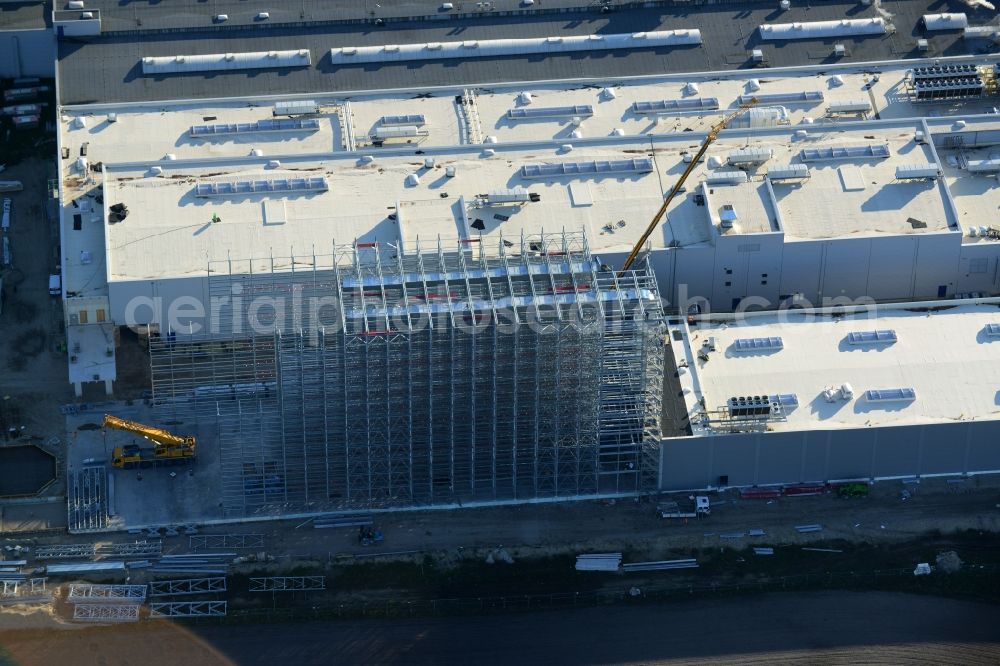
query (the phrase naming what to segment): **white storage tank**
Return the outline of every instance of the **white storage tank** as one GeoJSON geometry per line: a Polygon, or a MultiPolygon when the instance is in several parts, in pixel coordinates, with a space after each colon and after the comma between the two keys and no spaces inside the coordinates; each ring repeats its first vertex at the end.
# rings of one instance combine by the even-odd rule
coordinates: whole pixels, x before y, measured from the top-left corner
{"type": "Polygon", "coordinates": [[[939,13],[935,14],[927,14],[923,15],[922,19],[925,29],[929,31],[948,30],[960,30],[968,27],[968,19],[966,14],[962,13],[939,13]]]}

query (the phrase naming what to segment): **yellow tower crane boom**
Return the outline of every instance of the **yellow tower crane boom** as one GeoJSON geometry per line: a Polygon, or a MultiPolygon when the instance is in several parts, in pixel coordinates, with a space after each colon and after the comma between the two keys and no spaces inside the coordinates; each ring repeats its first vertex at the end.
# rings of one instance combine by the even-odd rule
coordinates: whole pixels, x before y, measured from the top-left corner
{"type": "Polygon", "coordinates": [[[115,448],[112,457],[112,465],[123,469],[149,463],[166,462],[180,462],[193,460],[195,454],[196,438],[192,436],[178,436],[166,430],[131,421],[110,415],[105,415],[102,426],[140,435],[154,444],[152,459],[135,445],[115,448]]]}
{"type": "Polygon", "coordinates": [[[734,111],[710,129],[698,152],[689,163],[664,200],[661,206],[623,264],[621,272],[627,271],[634,262],[643,247],[664,216],[669,206],[682,188],[685,182],[710,146],[716,139],[719,133],[735,118],[758,103],[755,97],[742,104],[734,111]]]}

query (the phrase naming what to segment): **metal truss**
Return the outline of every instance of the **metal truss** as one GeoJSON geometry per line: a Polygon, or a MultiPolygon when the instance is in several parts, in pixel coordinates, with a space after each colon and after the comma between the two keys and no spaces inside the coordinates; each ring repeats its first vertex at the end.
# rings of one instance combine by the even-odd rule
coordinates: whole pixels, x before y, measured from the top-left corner
{"type": "Polygon", "coordinates": [[[99,548],[101,554],[121,557],[124,556],[157,556],[161,554],[162,550],[162,542],[158,540],[154,541],[141,541],[126,543],[117,543],[104,545],[99,548]]]}
{"type": "Polygon", "coordinates": [[[104,604],[141,603],[146,599],[146,585],[79,584],[72,584],[66,600],[71,603],[104,604]]]}
{"type": "Polygon", "coordinates": [[[68,532],[73,533],[82,533],[103,531],[107,529],[109,520],[108,507],[108,492],[107,473],[104,466],[85,467],[68,475],[67,509],[68,515],[68,532]]]}
{"type": "Polygon", "coordinates": [[[35,548],[35,558],[40,560],[55,559],[93,558],[96,554],[96,548],[95,544],[66,544],[60,545],[39,546],[35,548]]]}
{"type": "Polygon", "coordinates": [[[640,493],[656,484],[662,371],[663,314],[655,278],[646,261],[630,272],[612,272],[591,254],[585,234],[568,232],[489,241],[479,238],[383,246],[376,243],[333,244],[331,254],[232,260],[209,265],[208,292],[223,306],[217,314],[219,333],[194,335],[169,331],[149,341],[154,402],[159,408],[214,420],[220,434],[223,509],[227,517],[291,513],[640,493]],[[274,334],[251,334],[251,307],[256,297],[291,300],[269,315],[274,334]],[[313,311],[307,304],[319,300],[331,306],[313,311]]]}
{"type": "Polygon", "coordinates": [[[222,534],[220,535],[197,535],[189,537],[189,548],[194,549],[264,549],[264,536],[260,534],[222,534]]]}
{"type": "Polygon", "coordinates": [[[221,617],[227,614],[227,601],[211,600],[213,601],[156,602],[150,602],[150,618],[167,617],[221,617]]]}
{"type": "Polygon", "coordinates": [[[74,609],[73,620],[83,622],[106,623],[115,623],[136,622],[139,618],[140,605],[132,604],[75,604],[74,609]]]}
{"type": "Polygon", "coordinates": [[[249,592],[307,591],[325,590],[325,576],[278,577],[254,577],[250,578],[249,592]]]}
{"type": "Polygon", "coordinates": [[[50,596],[46,588],[46,583],[47,579],[43,577],[35,578],[15,580],[4,580],[0,581],[0,598],[9,603],[24,599],[47,598],[50,596]]]}
{"type": "Polygon", "coordinates": [[[201,578],[155,581],[151,581],[149,585],[149,597],[164,596],[173,596],[223,592],[227,590],[226,577],[207,577],[201,578]]]}

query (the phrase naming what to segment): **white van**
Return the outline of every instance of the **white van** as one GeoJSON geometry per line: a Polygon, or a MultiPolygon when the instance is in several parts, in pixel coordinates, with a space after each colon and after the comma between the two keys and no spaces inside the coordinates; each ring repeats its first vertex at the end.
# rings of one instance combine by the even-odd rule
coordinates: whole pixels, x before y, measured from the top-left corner
{"type": "Polygon", "coordinates": [[[50,274],[49,279],[49,294],[53,296],[61,296],[62,292],[61,285],[61,276],[58,274],[50,274]]]}

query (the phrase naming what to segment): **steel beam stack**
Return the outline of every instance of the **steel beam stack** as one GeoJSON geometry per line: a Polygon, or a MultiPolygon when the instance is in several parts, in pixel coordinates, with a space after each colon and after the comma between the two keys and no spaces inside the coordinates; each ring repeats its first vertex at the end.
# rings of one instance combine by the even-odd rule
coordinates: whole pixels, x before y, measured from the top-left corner
{"type": "Polygon", "coordinates": [[[658,464],[660,396],[662,389],[662,313],[654,276],[647,266],[617,276],[592,257],[584,233],[562,233],[507,240],[478,238],[396,246],[367,243],[333,246],[331,254],[222,262],[209,266],[209,294],[218,307],[215,333],[194,335],[169,331],[150,341],[154,401],[162,408],[215,420],[220,434],[224,508],[230,516],[590,496],[600,493],[627,494],[655,489],[658,464]]]}

